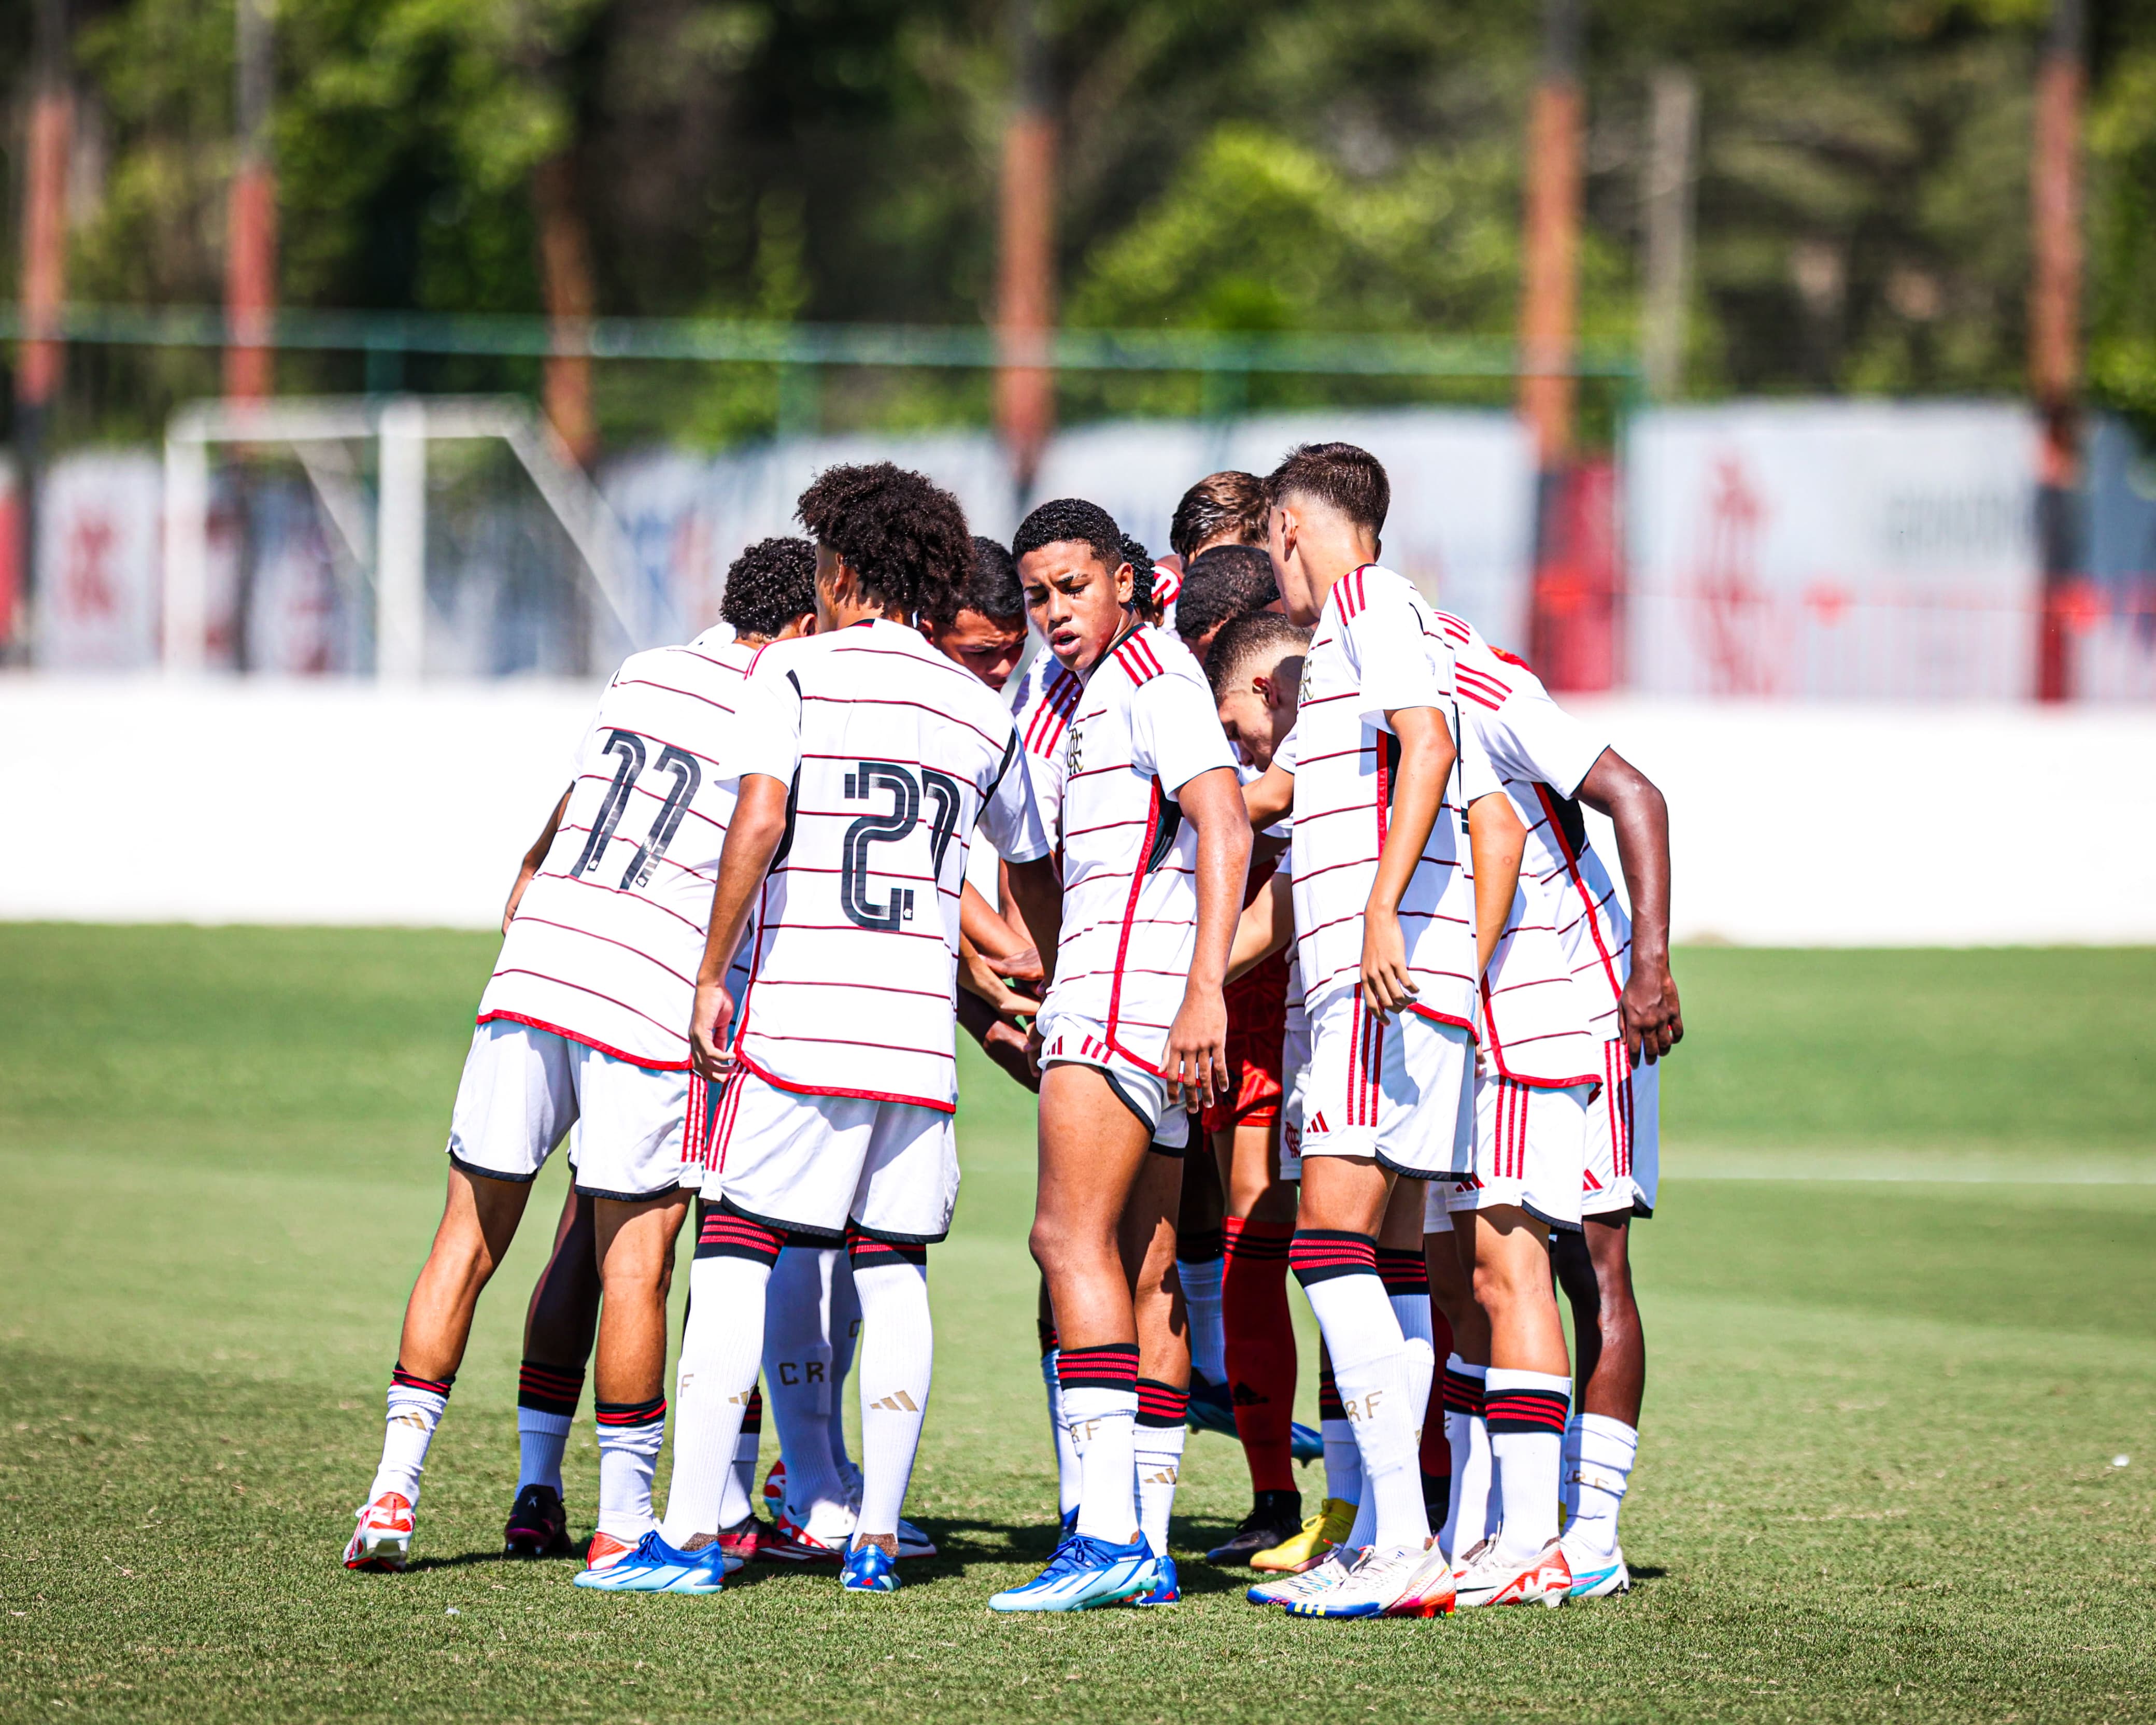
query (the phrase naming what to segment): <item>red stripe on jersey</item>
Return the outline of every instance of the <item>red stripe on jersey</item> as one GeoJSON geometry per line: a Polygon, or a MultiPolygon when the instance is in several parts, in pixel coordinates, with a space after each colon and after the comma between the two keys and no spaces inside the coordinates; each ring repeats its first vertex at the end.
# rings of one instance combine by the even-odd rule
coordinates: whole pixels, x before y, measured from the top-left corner
{"type": "Polygon", "coordinates": [[[690,1063],[687,1060],[670,1062],[655,1061],[630,1054],[566,1028],[520,1014],[495,1010],[476,1018],[475,1024],[481,1025],[495,1022],[516,1023],[536,1030],[555,1034],[624,1062],[650,1070],[676,1071],[689,1070],[690,1063]]]}
{"type": "Polygon", "coordinates": [[[647,679],[636,678],[623,680],[614,686],[645,686],[701,701],[730,715],[735,712],[736,709],[711,697],[647,679]]]}
{"type": "Polygon", "coordinates": [[[736,1057],[739,1065],[774,1088],[795,1095],[819,1095],[906,1104],[948,1115],[955,1113],[956,1104],[941,1100],[862,1089],[809,1086],[785,1081],[758,1065],[737,1047],[736,1057]]]}
{"type": "Polygon", "coordinates": [[[998,752],[1005,746],[964,719],[926,703],[898,698],[864,696],[840,697],[803,693],[801,697],[803,701],[829,705],[867,705],[905,706],[925,712],[971,731],[998,752]]]}
{"type": "Polygon", "coordinates": [[[1568,838],[1557,816],[1556,801],[1549,787],[1538,782],[1533,786],[1552,827],[1552,834],[1579,896],[1589,908],[1589,929],[1611,992],[1621,998],[1624,984],[1617,976],[1614,960],[1603,937],[1594,896],[1584,880],[1568,838]]]}
{"type": "MultiPolygon", "coordinates": [[[[1105,1032],[1109,1045],[1151,1071],[1158,1073],[1160,1069],[1119,1047],[1116,1037],[1124,970],[1127,961],[1132,927],[1145,876],[1142,870],[1133,872],[1132,882],[1125,907],[1118,942],[1105,1032]]],[[[1148,814],[1145,831],[1136,854],[1141,860],[1150,854],[1161,815],[1162,788],[1157,776],[1150,787],[1148,814]]]]}

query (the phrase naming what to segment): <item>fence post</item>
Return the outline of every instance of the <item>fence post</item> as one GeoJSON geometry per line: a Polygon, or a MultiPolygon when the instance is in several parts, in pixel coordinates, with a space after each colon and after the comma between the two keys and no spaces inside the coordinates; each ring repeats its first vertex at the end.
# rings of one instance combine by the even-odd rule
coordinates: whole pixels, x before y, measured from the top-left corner
{"type": "Polygon", "coordinates": [[[206,544],[208,502],[208,452],[198,427],[183,414],[168,432],[164,451],[164,532],[162,607],[162,660],[165,671],[177,677],[199,675],[206,670],[207,601],[206,544]]]}
{"type": "Polygon", "coordinates": [[[377,593],[376,675],[383,682],[415,682],[423,672],[424,644],[426,515],[426,409],[420,400],[404,397],[385,404],[379,417],[379,488],[376,581],[377,593]]]}

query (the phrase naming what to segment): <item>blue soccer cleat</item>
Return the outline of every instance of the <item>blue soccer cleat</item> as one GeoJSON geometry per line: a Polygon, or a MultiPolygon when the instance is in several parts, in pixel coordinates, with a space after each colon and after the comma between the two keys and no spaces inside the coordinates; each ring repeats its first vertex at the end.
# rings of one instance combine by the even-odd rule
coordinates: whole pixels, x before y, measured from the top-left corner
{"type": "Polygon", "coordinates": [[[1163,1555],[1156,1559],[1150,1584],[1144,1591],[1132,1598],[1130,1603],[1136,1606],[1152,1606],[1178,1603],[1181,1599],[1178,1569],[1173,1557],[1163,1555]]]}
{"type": "Polygon", "coordinates": [[[1602,1598],[1630,1592],[1631,1579],[1621,1548],[1607,1556],[1578,1553],[1569,1547],[1564,1548],[1572,1577],[1567,1597],[1574,1599],[1602,1598]]]}
{"type": "Polygon", "coordinates": [[[840,1585],[847,1590],[882,1593],[896,1592],[901,1584],[896,1559],[874,1543],[856,1543],[850,1547],[842,1563],[840,1585]]]}
{"type": "Polygon", "coordinates": [[[603,1568],[588,1568],[573,1578],[576,1586],[608,1591],[702,1594],[721,1591],[726,1557],[716,1542],[693,1552],[682,1552],[666,1543],[656,1530],[648,1532],[634,1548],[603,1568]]]}
{"type": "Polygon", "coordinates": [[[1321,1432],[1299,1422],[1292,1422],[1291,1428],[1292,1460],[1300,1464],[1322,1459],[1324,1452],[1321,1432]]]}
{"type": "Polygon", "coordinates": [[[1045,1568],[1034,1580],[991,1596],[989,1608],[998,1612],[1054,1612],[1081,1610],[1119,1604],[1148,1589],[1154,1579],[1156,1558],[1142,1536],[1128,1544],[1117,1544],[1073,1533],[1059,1545],[1045,1568]]]}
{"type": "Polygon", "coordinates": [[[1189,1430],[1199,1432],[1210,1431],[1232,1438],[1237,1435],[1232,1394],[1226,1384],[1204,1378],[1194,1372],[1190,1381],[1186,1418],[1189,1430]]]}

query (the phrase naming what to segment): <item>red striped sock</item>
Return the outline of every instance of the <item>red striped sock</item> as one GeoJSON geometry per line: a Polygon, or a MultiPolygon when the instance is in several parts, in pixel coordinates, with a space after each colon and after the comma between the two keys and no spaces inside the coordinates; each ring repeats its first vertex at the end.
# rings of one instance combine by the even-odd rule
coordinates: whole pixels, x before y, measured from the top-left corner
{"type": "Polygon", "coordinates": [[[1291,1422],[1297,1373],[1297,1355],[1286,1286],[1292,1226],[1230,1218],[1227,1223],[1223,1309],[1226,1363],[1239,1438],[1243,1445],[1254,1491],[1293,1491],[1291,1422]]]}

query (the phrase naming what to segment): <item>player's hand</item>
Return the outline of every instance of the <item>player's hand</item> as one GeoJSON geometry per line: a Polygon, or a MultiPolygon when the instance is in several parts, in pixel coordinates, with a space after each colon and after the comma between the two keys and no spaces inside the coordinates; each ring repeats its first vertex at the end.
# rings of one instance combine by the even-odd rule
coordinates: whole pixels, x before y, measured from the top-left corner
{"type": "Polygon", "coordinates": [[[1172,1105],[1199,1110],[1228,1091],[1231,1081],[1225,1055],[1227,1012],[1219,990],[1187,993],[1170,1029],[1163,1061],[1172,1105]]]}
{"type": "Polygon", "coordinates": [[[1015,1021],[1039,1011],[1039,999],[1011,988],[993,962],[968,944],[961,943],[959,981],[964,988],[990,1005],[1003,1019],[1015,1021]]]}
{"type": "Polygon", "coordinates": [[[1677,988],[1666,963],[1651,965],[1638,963],[1636,958],[1620,1001],[1620,1019],[1630,1061],[1635,1067],[1643,1059],[1650,1064],[1666,1055],[1684,1034],[1677,988]]]}
{"type": "Polygon", "coordinates": [[[1034,985],[1028,991],[1038,997],[1045,978],[1045,968],[1037,947],[1029,947],[1003,958],[987,958],[983,961],[994,973],[1015,983],[1034,985]]]}
{"type": "Polygon", "coordinates": [[[515,916],[520,903],[536,870],[528,864],[520,871],[506,905],[501,922],[501,931],[506,936],[515,916]]]}
{"type": "Polygon", "coordinates": [[[1024,1053],[1029,1067],[1037,1081],[1041,1076],[1042,1073],[1040,1057],[1045,1047],[1045,1039],[1036,1018],[1027,1028],[1024,1044],[1024,1053]]]}
{"type": "Polygon", "coordinates": [[[1409,1007],[1419,992],[1408,969],[1404,938],[1396,913],[1372,906],[1366,911],[1361,968],[1361,983],[1365,1004],[1382,1023],[1389,1021],[1389,1014],[1409,1007]]]}
{"type": "Polygon", "coordinates": [[[721,982],[698,982],[690,1029],[692,1065],[700,1076],[711,1081],[721,1081],[729,1074],[733,1060],[726,1040],[734,1016],[737,1003],[721,982]]]}

